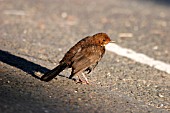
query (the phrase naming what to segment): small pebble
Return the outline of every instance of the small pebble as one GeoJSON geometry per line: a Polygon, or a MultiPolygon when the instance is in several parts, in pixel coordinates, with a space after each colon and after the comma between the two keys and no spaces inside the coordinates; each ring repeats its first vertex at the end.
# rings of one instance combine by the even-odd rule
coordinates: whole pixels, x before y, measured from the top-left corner
{"type": "Polygon", "coordinates": [[[162,98],[165,97],[163,95],[159,93],[158,96],[162,98]]]}

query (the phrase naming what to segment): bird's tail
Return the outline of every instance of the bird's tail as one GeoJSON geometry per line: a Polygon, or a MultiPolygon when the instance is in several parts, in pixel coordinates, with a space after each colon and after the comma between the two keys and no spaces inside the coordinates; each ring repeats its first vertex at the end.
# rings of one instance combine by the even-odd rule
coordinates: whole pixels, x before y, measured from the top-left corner
{"type": "Polygon", "coordinates": [[[65,63],[63,63],[59,65],[50,71],[44,74],[41,78],[42,81],[46,81],[47,82],[53,79],[54,78],[62,71],[67,67],[67,64],[65,63]]]}

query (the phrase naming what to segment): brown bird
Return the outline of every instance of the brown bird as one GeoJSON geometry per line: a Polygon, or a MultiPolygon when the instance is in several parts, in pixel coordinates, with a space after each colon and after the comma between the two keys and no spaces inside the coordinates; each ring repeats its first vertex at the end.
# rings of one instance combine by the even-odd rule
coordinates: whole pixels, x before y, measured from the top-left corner
{"type": "Polygon", "coordinates": [[[69,79],[72,79],[73,76],[77,75],[79,79],[79,82],[83,83],[84,81],[80,78],[79,74],[82,73],[83,76],[86,84],[90,84],[89,83],[84,73],[82,72],[87,72],[88,75],[96,66],[103,56],[105,52],[105,45],[111,42],[113,42],[106,33],[98,33],[92,36],[88,36],[81,40],[76,44],[67,52],[63,58],[59,63],[59,65],[50,71],[44,74],[40,79],[47,82],[51,80],[55,77],[62,71],[67,68],[72,68],[72,71],[70,77],[69,75],[69,79]]]}

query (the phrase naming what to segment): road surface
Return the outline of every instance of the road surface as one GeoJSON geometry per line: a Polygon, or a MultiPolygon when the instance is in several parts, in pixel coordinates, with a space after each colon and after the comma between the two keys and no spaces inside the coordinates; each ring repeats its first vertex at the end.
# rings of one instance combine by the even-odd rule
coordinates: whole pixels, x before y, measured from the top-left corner
{"type": "Polygon", "coordinates": [[[170,39],[170,17],[169,13],[170,7],[170,2],[167,0],[160,1],[160,0],[102,0],[95,1],[87,0],[47,0],[0,0],[0,74],[0,113],[46,113],[89,112],[104,113],[102,112],[123,113],[146,113],[150,112],[157,113],[166,113],[170,112],[170,75],[166,71],[162,71],[148,64],[153,62],[149,59],[147,65],[143,61],[139,62],[119,54],[112,51],[107,51],[102,60],[96,68],[88,77],[91,83],[90,85],[78,84],[67,78],[70,74],[70,70],[66,70],[49,83],[38,80],[42,74],[55,67],[69,48],[82,38],[100,32],[105,32],[122,48],[129,49],[155,60],[170,65],[170,49],[169,45],[170,39]]]}

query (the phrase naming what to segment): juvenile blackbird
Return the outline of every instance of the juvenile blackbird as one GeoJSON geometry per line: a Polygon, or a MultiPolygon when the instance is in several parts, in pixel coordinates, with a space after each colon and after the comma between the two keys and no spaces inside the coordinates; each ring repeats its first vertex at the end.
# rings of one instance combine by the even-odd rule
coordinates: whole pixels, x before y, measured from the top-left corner
{"type": "Polygon", "coordinates": [[[59,63],[59,65],[50,71],[44,74],[40,79],[47,82],[51,80],[55,77],[62,71],[67,68],[72,68],[72,71],[70,77],[69,75],[69,79],[72,79],[73,76],[78,76],[79,80],[79,82],[83,83],[84,82],[80,77],[79,75],[81,72],[85,80],[86,85],[87,84],[89,83],[83,72],[85,72],[86,71],[88,75],[93,69],[94,69],[103,56],[105,52],[105,45],[111,42],[113,42],[106,33],[98,33],[92,36],[88,36],[81,40],[76,44],[67,52],[63,58],[59,63]]]}

